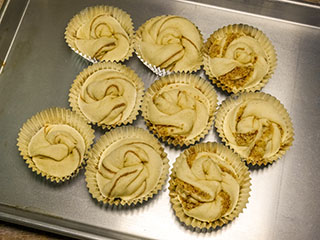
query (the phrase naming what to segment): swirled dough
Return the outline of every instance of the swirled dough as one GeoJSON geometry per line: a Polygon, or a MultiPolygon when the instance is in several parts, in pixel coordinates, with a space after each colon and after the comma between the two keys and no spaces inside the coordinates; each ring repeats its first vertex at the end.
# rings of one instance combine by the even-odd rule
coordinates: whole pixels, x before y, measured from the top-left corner
{"type": "Polygon", "coordinates": [[[221,38],[211,38],[212,45],[209,50],[209,54],[210,58],[209,63],[210,70],[214,77],[224,84],[232,89],[238,89],[251,87],[260,83],[269,70],[269,64],[267,54],[259,42],[254,38],[243,33],[231,33],[221,38]]]}
{"type": "Polygon", "coordinates": [[[177,185],[176,190],[177,193],[184,212],[187,215],[202,221],[213,221],[229,214],[232,212],[236,205],[239,197],[240,186],[237,180],[237,176],[233,168],[225,162],[225,161],[222,157],[215,153],[205,152],[200,152],[198,153],[194,153],[183,159],[177,167],[176,170],[176,177],[175,181],[177,185]]]}
{"type": "Polygon", "coordinates": [[[152,101],[148,101],[148,119],[162,136],[168,136],[185,140],[193,139],[200,134],[207,126],[210,115],[210,104],[204,93],[188,84],[178,83],[165,86],[152,97],[152,101]]]}
{"type": "Polygon", "coordinates": [[[89,56],[100,60],[113,61],[117,61],[123,59],[127,54],[129,50],[130,44],[129,36],[118,21],[113,17],[108,14],[99,14],[83,23],[76,33],[75,40],[75,44],[79,51],[89,56]]]}
{"type": "Polygon", "coordinates": [[[278,152],[286,138],[286,123],[283,117],[279,113],[279,112],[271,102],[253,98],[252,99],[248,99],[234,106],[227,114],[224,121],[223,128],[227,141],[230,143],[231,147],[243,157],[251,159],[260,160],[269,158],[278,152]]]}
{"type": "Polygon", "coordinates": [[[112,124],[121,123],[129,117],[136,103],[137,91],[136,87],[132,81],[126,75],[114,70],[103,69],[94,73],[88,77],[82,86],[80,95],[78,101],[80,109],[87,118],[93,122],[109,125],[112,124]]]}
{"type": "Polygon", "coordinates": [[[124,200],[129,200],[147,195],[149,193],[155,188],[160,178],[162,171],[163,162],[160,154],[150,145],[147,142],[141,141],[141,139],[130,138],[125,140],[119,141],[114,143],[103,152],[98,167],[98,172],[96,173],[98,186],[102,195],[108,198],[120,198],[124,200]]]}
{"type": "Polygon", "coordinates": [[[41,128],[32,138],[28,147],[28,153],[34,163],[39,170],[52,176],[61,177],[69,176],[71,174],[78,168],[82,161],[85,151],[85,143],[83,138],[77,130],[70,126],[62,124],[58,125],[52,124],[48,124],[41,128]]]}
{"type": "Polygon", "coordinates": [[[203,44],[201,35],[200,35],[199,31],[191,22],[184,18],[176,16],[162,16],[151,19],[147,22],[142,33],[140,49],[142,54],[142,58],[152,65],[172,71],[193,70],[202,64],[202,57],[200,52],[203,44]]]}

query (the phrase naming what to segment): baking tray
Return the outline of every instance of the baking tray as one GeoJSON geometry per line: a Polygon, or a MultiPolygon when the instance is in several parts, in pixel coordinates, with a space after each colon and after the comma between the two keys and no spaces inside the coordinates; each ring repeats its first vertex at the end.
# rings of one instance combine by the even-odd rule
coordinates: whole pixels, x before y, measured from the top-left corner
{"type": "MultiPolygon", "coordinates": [[[[0,55],[2,70],[0,79],[0,219],[12,222],[83,239],[240,239],[317,239],[320,233],[318,225],[320,221],[320,160],[320,133],[319,129],[320,115],[320,44],[320,13],[319,6],[306,4],[302,2],[282,1],[204,1],[135,0],[86,1],[82,0],[28,0],[22,1],[5,1],[6,11],[0,12],[0,55]],[[132,17],[136,29],[149,18],[164,14],[174,14],[186,17],[196,24],[202,32],[205,39],[215,30],[227,24],[242,23],[252,25],[262,30],[270,39],[275,47],[278,57],[278,65],[274,74],[262,91],[272,94],[282,102],[291,116],[295,130],[295,139],[292,147],[280,160],[266,167],[250,168],[252,180],[252,191],[246,208],[234,221],[216,230],[202,231],[186,227],[178,221],[170,205],[168,193],[168,182],[160,193],[149,201],[134,207],[126,207],[116,208],[103,205],[92,199],[86,187],[83,169],[76,178],[62,184],[53,184],[38,176],[29,169],[19,155],[16,145],[16,139],[20,128],[25,121],[36,113],[49,107],[68,107],[68,91],[74,79],[89,63],[70,50],[64,40],[64,29],[72,16],[87,6],[93,6],[98,4],[106,4],[116,6],[128,12],[132,17]]],[[[134,69],[148,87],[158,78],[152,73],[135,57],[124,63],[134,69]]],[[[182,150],[165,146],[171,166],[182,150]]],[[[220,141],[213,127],[203,142],[212,141],[220,141]]],[[[143,119],[140,115],[134,125],[146,128],[143,119]]],[[[226,94],[218,90],[219,103],[226,98],[226,94]]],[[[96,129],[97,135],[101,135],[104,131],[96,129]]],[[[202,71],[196,74],[206,78],[202,71]]]]}

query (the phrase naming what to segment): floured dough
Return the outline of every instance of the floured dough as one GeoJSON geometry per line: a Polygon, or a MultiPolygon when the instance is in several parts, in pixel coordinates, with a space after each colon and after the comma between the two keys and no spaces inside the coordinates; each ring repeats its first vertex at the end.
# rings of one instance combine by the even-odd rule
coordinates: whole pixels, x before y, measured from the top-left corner
{"type": "Polygon", "coordinates": [[[260,160],[269,158],[275,155],[279,151],[287,137],[287,128],[285,120],[274,106],[272,102],[257,98],[251,98],[234,105],[227,114],[224,121],[223,128],[227,141],[230,143],[231,147],[243,157],[249,159],[260,160]]]}

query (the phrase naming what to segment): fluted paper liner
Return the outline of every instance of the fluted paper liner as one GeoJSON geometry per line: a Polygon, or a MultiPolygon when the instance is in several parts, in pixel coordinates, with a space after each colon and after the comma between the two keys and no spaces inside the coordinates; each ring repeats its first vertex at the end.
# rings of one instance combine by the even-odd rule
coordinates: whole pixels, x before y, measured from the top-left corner
{"type": "Polygon", "coordinates": [[[291,146],[294,139],[294,131],[291,119],[287,111],[281,102],[277,99],[269,94],[261,92],[257,92],[253,93],[243,93],[229,96],[227,99],[222,102],[216,113],[215,126],[219,135],[223,142],[237,153],[249,164],[256,165],[266,165],[275,161],[282,157],[285,153],[291,146]],[[283,142],[278,152],[272,156],[268,158],[264,158],[259,160],[255,159],[247,158],[236,151],[231,145],[228,141],[225,135],[223,128],[224,122],[227,115],[230,110],[240,104],[247,99],[261,99],[272,104],[277,113],[282,117],[285,122],[286,126],[286,138],[283,142]]]}
{"type": "Polygon", "coordinates": [[[72,18],[67,25],[65,32],[65,40],[70,48],[76,53],[87,60],[93,63],[101,62],[100,60],[92,56],[88,56],[80,51],[75,44],[76,33],[82,24],[92,19],[96,16],[100,14],[107,14],[111,16],[117,20],[128,35],[129,37],[129,49],[127,53],[123,58],[111,61],[114,62],[122,62],[129,59],[133,55],[134,49],[134,30],[133,23],[131,17],[128,13],[121,9],[116,7],[103,5],[99,5],[97,6],[87,7],[81,11],[72,18]]]}
{"type": "Polygon", "coordinates": [[[223,90],[229,93],[248,92],[253,92],[259,90],[263,88],[269,80],[274,72],[277,65],[277,56],[274,48],[271,42],[265,34],[260,30],[254,27],[244,24],[234,24],[232,25],[225,26],[213,32],[207,40],[204,45],[203,52],[204,69],[206,74],[213,83],[223,90]],[[261,46],[265,51],[267,55],[267,61],[269,65],[269,69],[267,73],[259,83],[253,86],[234,88],[231,87],[218,80],[211,71],[210,66],[210,61],[209,50],[212,44],[211,39],[217,38],[221,38],[230,33],[243,33],[253,38],[259,42],[261,46]]]}
{"type": "Polygon", "coordinates": [[[75,113],[67,109],[54,107],[44,110],[38,113],[33,116],[24,124],[20,130],[17,141],[17,145],[21,155],[25,161],[28,166],[32,171],[53,182],[63,182],[77,175],[79,171],[83,166],[87,157],[90,148],[94,138],[94,131],[85,121],[82,117],[75,113]],[[84,156],[79,165],[70,175],[62,177],[53,176],[49,174],[38,169],[28,152],[28,146],[33,136],[38,133],[39,130],[47,124],[64,124],[69,126],[73,128],[81,135],[84,140],[85,146],[85,151],[84,156]]]}
{"type": "Polygon", "coordinates": [[[213,229],[222,226],[235,219],[243,210],[246,206],[250,193],[251,180],[250,175],[248,168],[241,160],[239,156],[223,145],[219,143],[213,142],[207,142],[194,145],[182,152],[177,158],[173,166],[172,172],[170,176],[170,182],[169,191],[170,201],[173,209],[175,213],[179,220],[188,226],[192,226],[193,228],[208,229],[213,229]],[[237,180],[240,186],[239,197],[235,207],[231,213],[227,215],[213,221],[202,221],[195,218],[189,216],[184,213],[183,208],[180,202],[178,194],[176,192],[176,171],[179,167],[180,164],[192,154],[202,152],[208,152],[215,153],[220,156],[224,158],[225,162],[233,168],[237,175],[237,180]]]}
{"type": "Polygon", "coordinates": [[[140,77],[130,68],[118,63],[106,62],[101,63],[97,63],[92,65],[85,69],[77,76],[72,85],[69,92],[69,102],[72,110],[78,113],[84,117],[90,123],[96,124],[104,129],[109,129],[114,128],[121,125],[131,124],[136,119],[138,114],[141,107],[144,91],[144,84],[140,77]],[[131,80],[132,84],[136,87],[136,97],[134,106],[130,114],[127,118],[122,121],[118,121],[117,123],[111,124],[100,123],[94,122],[86,117],[86,116],[81,109],[79,105],[79,101],[80,95],[83,85],[88,78],[93,74],[102,70],[108,70],[118,72],[122,74],[131,80]]]}
{"type": "Polygon", "coordinates": [[[178,145],[183,146],[183,145],[187,146],[195,143],[199,141],[207,135],[213,124],[215,113],[217,106],[217,95],[215,91],[213,86],[206,80],[197,76],[192,74],[182,73],[177,73],[162,77],[154,82],[149,88],[146,92],[144,98],[142,106],[142,114],[145,120],[147,126],[150,131],[159,138],[165,141],[169,144],[176,146],[178,145]],[[200,91],[207,98],[210,105],[209,114],[209,118],[206,126],[204,130],[198,135],[195,138],[187,140],[179,138],[178,136],[164,136],[160,133],[158,131],[154,124],[150,122],[148,109],[147,107],[149,102],[152,101],[153,96],[164,87],[168,85],[173,85],[177,83],[181,83],[189,85],[194,88],[200,91]]]}
{"type": "Polygon", "coordinates": [[[137,203],[141,203],[150,199],[156,194],[160,191],[166,180],[168,175],[169,167],[167,155],[161,145],[155,137],[147,131],[143,129],[137,127],[129,126],[124,126],[112,130],[104,135],[96,142],[91,151],[89,159],[87,164],[85,173],[87,186],[89,191],[93,198],[106,204],[118,206],[119,205],[136,205],[137,203]],[[96,176],[97,176],[98,168],[99,164],[104,153],[109,148],[115,143],[123,142],[129,139],[138,140],[151,146],[158,153],[162,160],[162,167],[158,182],[152,190],[144,195],[128,200],[118,197],[119,198],[108,197],[104,196],[101,192],[99,188],[96,176]]]}
{"type": "MultiPolygon", "coordinates": [[[[155,19],[158,19],[165,16],[172,16],[170,15],[161,15],[163,16],[158,16],[150,19],[140,26],[135,35],[135,53],[142,63],[158,76],[164,76],[168,75],[172,73],[180,73],[178,72],[185,73],[191,73],[200,70],[201,66],[203,65],[202,62],[198,62],[200,64],[192,69],[187,69],[179,71],[170,71],[164,68],[163,68],[153,65],[143,58],[143,54],[142,54],[140,45],[142,40],[142,34],[145,28],[145,26],[155,19]]],[[[201,32],[197,26],[189,20],[183,17],[180,16],[176,16],[187,20],[197,29],[201,38],[202,43],[203,41],[203,36],[201,32]]],[[[203,45],[199,53],[202,59],[203,57],[203,45]]],[[[176,15],[171,15],[174,16],[176,15]]]]}

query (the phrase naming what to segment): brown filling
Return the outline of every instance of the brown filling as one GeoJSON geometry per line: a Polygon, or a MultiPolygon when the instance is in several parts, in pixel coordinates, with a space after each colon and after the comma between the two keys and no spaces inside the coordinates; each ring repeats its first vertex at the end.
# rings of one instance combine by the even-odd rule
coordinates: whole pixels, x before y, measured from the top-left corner
{"type": "Polygon", "coordinates": [[[229,194],[228,194],[222,190],[218,195],[222,198],[222,206],[221,215],[224,215],[229,209],[231,205],[231,200],[229,194]]]}
{"type": "Polygon", "coordinates": [[[209,56],[212,58],[217,57],[220,53],[220,48],[219,44],[212,44],[209,49],[209,56]]]}
{"type": "Polygon", "coordinates": [[[238,88],[244,86],[247,81],[251,75],[254,69],[250,66],[246,66],[248,67],[236,67],[231,71],[223,75],[218,78],[220,82],[230,87],[234,87],[238,88]]]}
{"type": "Polygon", "coordinates": [[[189,195],[193,194],[202,197],[204,199],[210,199],[211,195],[205,192],[204,192],[200,189],[192,185],[181,180],[177,178],[176,180],[177,186],[177,191],[180,192],[184,192],[188,194],[189,195]]]}
{"type": "Polygon", "coordinates": [[[249,156],[249,158],[258,160],[263,159],[263,157],[265,153],[267,143],[272,137],[273,132],[273,128],[272,124],[267,125],[269,126],[263,126],[263,133],[261,137],[256,142],[249,156]]]}
{"type": "Polygon", "coordinates": [[[193,149],[189,149],[189,154],[187,159],[186,160],[189,167],[190,168],[192,167],[193,163],[196,158],[197,154],[195,150],[193,149]]]}
{"type": "Polygon", "coordinates": [[[224,56],[227,49],[232,42],[233,41],[238,38],[242,36],[241,35],[236,33],[231,33],[233,34],[230,34],[227,38],[223,47],[222,54],[222,56],[224,56]]]}
{"type": "Polygon", "coordinates": [[[257,130],[253,130],[253,131],[245,133],[234,133],[235,140],[238,146],[248,146],[255,138],[258,132],[257,130]]]}
{"type": "Polygon", "coordinates": [[[219,167],[221,170],[221,171],[226,173],[230,175],[235,179],[237,179],[237,177],[234,172],[233,172],[229,169],[228,169],[225,167],[221,165],[219,165],[219,167]]]}

